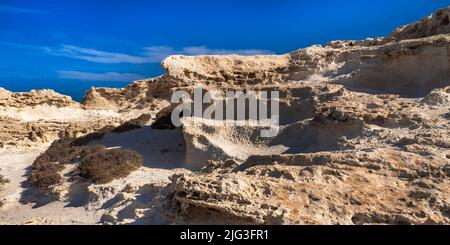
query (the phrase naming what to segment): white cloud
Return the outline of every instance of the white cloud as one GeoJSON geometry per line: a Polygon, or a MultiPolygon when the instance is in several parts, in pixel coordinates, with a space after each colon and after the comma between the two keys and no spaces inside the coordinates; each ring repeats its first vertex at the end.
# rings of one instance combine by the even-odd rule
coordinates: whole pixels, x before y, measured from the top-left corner
{"type": "Polygon", "coordinates": [[[44,14],[48,12],[40,10],[32,9],[22,8],[14,7],[10,6],[0,5],[0,12],[6,12],[21,13],[38,14],[44,14]]]}
{"type": "Polygon", "coordinates": [[[76,71],[58,71],[59,77],[65,79],[85,80],[88,81],[97,81],[120,82],[128,82],[136,80],[144,79],[144,77],[140,75],[136,74],[122,73],[113,72],[101,73],[96,73],[76,71]]]}
{"type": "Polygon", "coordinates": [[[62,56],[99,63],[107,63],[111,64],[118,63],[134,63],[136,64],[147,63],[146,57],[136,56],[126,54],[109,52],[102,51],[91,49],[84,48],[70,45],[63,45],[59,48],[53,48],[45,47],[44,50],[52,54],[62,56]]]}
{"type": "Polygon", "coordinates": [[[247,49],[230,50],[224,49],[210,49],[205,46],[195,46],[191,47],[186,47],[181,50],[181,53],[187,55],[224,55],[228,54],[245,55],[256,55],[269,54],[273,54],[273,52],[267,50],[247,49]]]}
{"type": "Polygon", "coordinates": [[[272,54],[274,53],[268,50],[244,49],[236,49],[238,50],[230,49],[211,49],[204,46],[199,46],[185,47],[181,49],[177,50],[173,48],[165,46],[153,46],[144,48],[147,51],[145,55],[156,62],[160,62],[166,57],[170,55],[225,55],[229,54],[244,55],[257,55],[272,54]]]}
{"type": "Polygon", "coordinates": [[[125,63],[139,64],[150,63],[159,63],[166,57],[172,55],[223,55],[227,54],[248,55],[269,54],[273,54],[273,52],[267,50],[245,49],[232,50],[222,49],[210,49],[205,46],[199,46],[185,47],[178,50],[167,46],[152,46],[143,48],[144,51],[139,55],[133,55],[121,53],[108,52],[99,50],[91,49],[70,45],[62,45],[55,48],[43,47],[43,50],[54,55],[62,56],[99,63],[106,63],[110,64],[125,63]]]}

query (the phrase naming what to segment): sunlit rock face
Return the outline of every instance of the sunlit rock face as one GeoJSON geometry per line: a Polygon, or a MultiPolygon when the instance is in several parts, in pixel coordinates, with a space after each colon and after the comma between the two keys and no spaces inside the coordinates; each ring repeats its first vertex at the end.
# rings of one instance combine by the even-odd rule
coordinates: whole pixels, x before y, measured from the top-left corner
{"type": "MultiPolygon", "coordinates": [[[[282,55],[240,56],[235,55],[213,56],[170,56],[161,63],[166,73],[160,77],[136,81],[123,89],[91,88],[80,105],[65,96],[49,91],[35,91],[28,93],[14,93],[0,89],[0,146],[2,150],[39,148],[42,152],[53,140],[68,136],[76,138],[101,132],[101,136],[82,141],[84,146],[103,145],[109,148],[126,148],[140,153],[144,159],[144,165],[126,177],[101,185],[69,177],[77,165],[65,165],[62,182],[50,189],[60,202],[72,204],[96,215],[96,222],[119,224],[191,223],[198,224],[421,224],[450,223],[450,31],[449,18],[450,8],[445,8],[418,22],[398,28],[386,38],[371,38],[360,41],[335,41],[323,46],[313,46],[282,55]],[[251,121],[223,123],[198,117],[182,117],[183,126],[175,129],[167,119],[175,105],[170,103],[173,92],[182,90],[192,95],[198,83],[205,92],[246,91],[279,91],[279,123],[275,137],[265,138],[259,134],[264,127],[251,121]]],[[[19,205],[11,186],[17,182],[12,181],[7,188],[3,210],[19,205]]],[[[9,179],[25,174],[26,165],[23,161],[23,173],[7,167],[0,174],[9,179]]]]}

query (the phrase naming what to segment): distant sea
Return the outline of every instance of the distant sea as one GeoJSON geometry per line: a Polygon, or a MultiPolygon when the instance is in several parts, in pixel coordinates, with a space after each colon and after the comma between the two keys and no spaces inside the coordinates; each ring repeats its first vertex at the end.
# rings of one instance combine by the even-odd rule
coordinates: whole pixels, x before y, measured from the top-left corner
{"type": "Polygon", "coordinates": [[[27,92],[34,89],[51,89],[59,93],[70,96],[73,100],[81,102],[85,94],[91,86],[98,87],[121,88],[125,87],[133,81],[127,82],[107,82],[103,81],[99,82],[89,82],[73,80],[58,79],[58,81],[45,81],[27,80],[22,79],[14,81],[8,80],[6,81],[0,80],[0,86],[10,91],[15,92],[27,92]]]}

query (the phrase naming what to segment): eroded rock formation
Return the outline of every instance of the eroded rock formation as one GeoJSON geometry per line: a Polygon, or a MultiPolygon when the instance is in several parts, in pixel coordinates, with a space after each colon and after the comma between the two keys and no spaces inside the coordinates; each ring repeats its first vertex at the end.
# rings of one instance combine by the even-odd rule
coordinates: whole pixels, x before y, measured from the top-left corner
{"type": "Polygon", "coordinates": [[[97,131],[104,126],[138,124],[140,129],[108,131],[105,138],[86,141],[86,145],[104,144],[108,147],[121,147],[139,151],[144,157],[144,166],[127,177],[100,185],[66,176],[75,166],[69,165],[63,170],[64,182],[51,190],[60,200],[102,212],[100,221],[104,223],[285,224],[423,224],[450,223],[450,6],[418,22],[398,28],[386,38],[372,38],[361,41],[335,41],[323,46],[314,46],[282,55],[246,56],[170,56],[161,63],[166,73],[160,77],[137,81],[122,89],[94,88],[88,91],[82,104],[77,104],[66,97],[49,91],[38,91],[22,94],[0,91],[0,146],[36,146],[31,142],[48,143],[62,135],[77,137],[97,131]],[[261,138],[259,132],[264,128],[259,125],[231,123],[227,125],[199,118],[185,118],[183,127],[174,129],[167,121],[170,110],[170,97],[175,90],[183,90],[192,93],[197,82],[206,91],[280,91],[280,123],[278,135],[272,138],[261,138]],[[39,112],[43,106],[53,112],[42,117],[39,112]],[[160,121],[151,128],[155,118],[160,121]]]}

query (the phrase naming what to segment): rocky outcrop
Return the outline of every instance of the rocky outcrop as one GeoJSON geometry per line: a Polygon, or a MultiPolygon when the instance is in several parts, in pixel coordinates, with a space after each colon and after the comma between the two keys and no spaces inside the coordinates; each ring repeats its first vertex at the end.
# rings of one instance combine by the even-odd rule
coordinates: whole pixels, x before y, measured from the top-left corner
{"type": "Polygon", "coordinates": [[[432,15],[424,18],[420,21],[397,28],[394,32],[387,37],[387,40],[392,41],[397,41],[409,39],[414,39],[427,37],[442,34],[448,34],[450,31],[450,10],[447,6],[447,8],[441,9],[432,15]]]}
{"type": "Polygon", "coordinates": [[[202,223],[249,224],[433,224],[449,222],[448,211],[448,176],[444,174],[443,166],[445,159],[441,159],[431,162],[425,157],[388,149],[377,149],[376,151],[365,153],[358,152],[340,153],[320,153],[300,155],[280,155],[255,161],[243,168],[223,168],[207,174],[187,174],[174,176],[171,186],[171,202],[178,203],[180,216],[176,216],[178,222],[194,224],[202,223]]]}
{"type": "Polygon", "coordinates": [[[86,94],[82,103],[83,108],[88,109],[103,109],[107,108],[119,112],[124,113],[132,111],[159,110],[168,105],[165,101],[171,98],[170,88],[175,86],[168,86],[164,85],[164,80],[160,78],[151,79],[132,82],[128,87],[122,89],[102,88],[91,88],[86,94]]]}
{"type": "Polygon", "coordinates": [[[57,93],[52,90],[33,90],[29,92],[15,93],[10,92],[0,87],[0,107],[15,107],[20,108],[25,106],[29,106],[46,105],[60,107],[76,107],[79,103],[74,102],[70,97],[57,93]]]}
{"type": "Polygon", "coordinates": [[[118,114],[114,112],[106,110],[84,110],[79,103],[75,102],[68,96],[62,95],[51,90],[32,90],[31,92],[13,93],[4,89],[0,88],[0,148],[18,148],[39,147],[42,145],[48,144],[62,135],[80,136],[100,129],[108,125],[117,125],[125,120],[118,114]]]}
{"type": "Polygon", "coordinates": [[[63,171],[65,179],[51,190],[60,200],[103,212],[100,222],[116,224],[136,223],[251,224],[450,224],[450,71],[450,43],[449,6],[418,22],[399,28],[385,38],[373,38],[360,41],[335,41],[323,46],[313,46],[282,55],[242,56],[170,56],[161,63],[166,73],[160,77],[137,81],[122,89],[90,88],[81,106],[49,91],[21,93],[0,92],[0,128],[0,144],[25,146],[51,141],[59,135],[81,136],[96,131],[106,138],[102,141],[88,138],[78,138],[85,145],[101,143],[113,148],[133,148],[144,156],[144,166],[127,177],[102,185],[69,178],[70,168],[63,171]],[[206,91],[279,91],[280,117],[277,136],[270,138],[261,137],[260,131],[268,127],[249,120],[235,120],[225,124],[209,119],[183,117],[182,129],[175,129],[169,120],[171,110],[170,97],[176,89],[193,93],[196,82],[206,91]],[[101,131],[105,126],[120,125],[117,130],[101,131]],[[43,106],[49,110],[44,118],[39,112],[43,106]],[[19,110],[24,105],[31,115],[19,110]]]}
{"type": "Polygon", "coordinates": [[[196,169],[204,167],[203,173],[191,173],[173,176],[166,199],[168,210],[175,209],[168,217],[175,223],[212,224],[220,223],[249,224],[424,224],[449,223],[449,179],[447,173],[450,142],[448,115],[450,108],[448,101],[450,78],[448,57],[449,37],[447,8],[420,22],[397,29],[388,38],[333,42],[324,47],[316,46],[295,51],[287,55],[248,58],[234,56],[218,57],[171,57],[162,62],[169,75],[191,86],[197,80],[206,90],[269,89],[279,90],[281,95],[281,118],[280,133],[274,138],[265,141],[257,137],[258,127],[231,125],[225,126],[200,119],[193,119],[196,123],[185,121],[183,129],[187,146],[186,154],[187,166],[196,169]],[[257,63],[264,60],[264,65],[257,63]]]}
{"type": "MultiPolygon", "coordinates": [[[[250,151],[245,155],[246,144],[253,141],[242,141],[245,136],[242,130],[227,129],[227,133],[214,132],[212,128],[196,131],[196,137],[209,138],[209,144],[229,154],[210,154],[208,158],[220,160],[212,169],[207,162],[206,173],[194,173],[174,176],[168,201],[177,208],[181,216],[175,216],[176,222],[185,223],[286,224],[425,224],[448,223],[449,192],[450,180],[446,170],[449,163],[450,136],[448,128],[448,119],[444,118],[442,113],[450,110],[448,103],[440,107],[425,105],[421,102],[396,96],[357,93],[340,89],[335,92],[320,93],[316,95],[319,100],[315,106],[316,114],[314,118],[283,126],[279,135],[264,147],[253,142],[255,148],[260,147],[266,151],[250,151]],[[281,152],[269,152],[276,144],[281,152]],[[228,158],[237,159],[237,163],[229,164],[228,158]],[[227,135],[234,135],[233,141],[227,140],[227,135]],[[230,153],[229,148],[236,148],[235,152],[230,153]]],[[[447,89],[439,89],[429,94],[428,98],[447,89]]],[[[192,154],[198,157],[201,147],[192,154]]]]}

